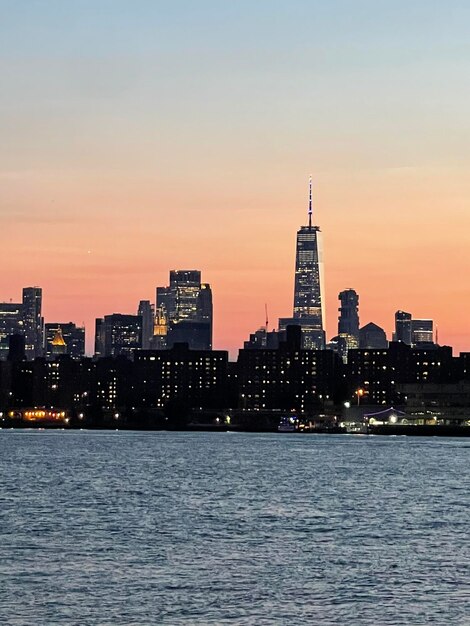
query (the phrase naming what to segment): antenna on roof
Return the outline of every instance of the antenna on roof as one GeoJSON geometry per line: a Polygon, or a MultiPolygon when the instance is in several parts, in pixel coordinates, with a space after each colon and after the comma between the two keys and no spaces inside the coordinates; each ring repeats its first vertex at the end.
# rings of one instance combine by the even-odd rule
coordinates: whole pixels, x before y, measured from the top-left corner
{"type": "Polygon", "coordinates": [[[265,323],[266,333],[268,330],[268,323],[269,325],[268,316],[268,312],[267,303],[265,303],[265,323]]]}
{"type": "Polygon", "coordinates": [[[308,211],[309,229],[311,229],[312,225],[312,177],[310,174],[309,181],[309,204],[308,211]]]}

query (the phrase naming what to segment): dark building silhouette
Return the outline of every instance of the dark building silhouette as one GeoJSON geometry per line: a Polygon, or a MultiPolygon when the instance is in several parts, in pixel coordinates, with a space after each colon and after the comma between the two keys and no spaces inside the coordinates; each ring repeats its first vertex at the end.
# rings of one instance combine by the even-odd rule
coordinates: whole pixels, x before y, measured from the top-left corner
{"type": "Polygon", "coordinates": [[[244,349],[239,351],[237,366],[238,372],[239,406],[243,409],[259,411],[273,410],[296,411],[312,411],[323,406],[325,402],[332,402],[336,397],[340,381],[341,362],[337,354],[330,350],[306,350],[301,348],[302,340],[302,330],[300,326],[288,326],[285,341],[280,343],[278,349],[244,349]]]}
{"type": "Polygon", "coordinates": [[[414,349],[402,342],[391,342],[388,348],[350,350],[346,370],[346,379],[348,383],[350,399],[357,398],[356,390],[361,389],[363,393],[361,401],[365,404],[378,404],[391,405],[403,403],[405,399],[401,391],[400,385],[404,383],[439,384],[449,383],[464,378],[457,370],[450,347],[434,347],[430,349],[414,349]]]}
{"type": "Polygon", "coordinates": [[[248,340],[244,342],[244,349],[261,349],[265,348],[272,349],[278,349],[280,341],[285,340],[286,331],[267,331],[266,328],[260,328],[255,333],[251,333],[248,340]]]}
{"type": "Polygon", "coordinates": [[[101,358],[105,356],[105,324],[103,318],[97,318],[95,321],[95,339],[94,354],[96,358],[101,358]]]}
{"type": "Polygon", "coordinates": [[[339,293],[338,297],[340,302],[338,324],[338,335],[348,335],[359,339],[359,297],[357,293],[354,289],[347,289],[339,293]]]}
{"type": "Polygon", "coordinates": [[[380,327],[374,323],[370,322],[359,330],[359,348],[380,349],[386,349],[388,344],[385,331],[380,327]]]}
{"type": "Polygon", "coordinates": [[[84,357],[85,353],[85,328],[76,326],[74,322],[62,323],[45,323],[45,356],[49,359],[60,354],[67,354],[73,358],[78,359],[84,357]]]}
{"type": "Polygon", "coordinates": [[[142,349],[149,349],[154,332],[154,320],[155,316],[153,308],[149,300],[141,300],[139,304],[137,315],[141,317],[142,321],[142,349]]]}
{"type": "Polygon", "coordinates": [[[18,362],[26,360],[25,343],[24,335],[18,334],[13,334],[8,337],[8,353],[7,360],[11,362],[18,362]]]}
{"type": "Polygon", "coordinates": [[[164,408],[171,403],[179,402],[182,409],[193,408],[214,408],[227,406],[227,379],[228,353],[224,351],[208,351],[190,350],[186,344],[176,344],[173,348],[165,351],[136,351],[134,358],[135,384],[133,404],[147,408],[164,408]]]}
{"type": "Polygon", "coordinates": [[[308,225],[301,227],[297,234],[293,318],[279,318],[279,330],[284,330],[290,325],[299,325],[302,330],[302,348],[307,349],[323,349],[325,345],[324,318],[323,268],[321,232],[319,227],[312,225],[312,182],[310,178],[309,193],[308,225]]]}
{"type": "Polygon", "coordinates": [[[330,341],[328,348],[337,351],[342,358],[344,362],[347,362],[347,357],[348,351],[359,347],[359,315],[358,311],[359,301],[359,297],[356,291],[352,289],[347,289],[339,293],[338,298],[340,302],[338,324],[338,335],[330,341]]]}
{"type": "Polygon", "coordinates": [[[394,340],[410,345],[412,344],[412,317],[411,313],[400,310],[395,313],[395,329],[394,340]]]}
{"type": "Polygon", "coordinates": [[[42,289],[39,287],[25,287],[23,290],[23,321],[25,340],[25,350],[28,359],[33,359],[43,355],[44,347],[44,321],[42,317],[42,289]]]}

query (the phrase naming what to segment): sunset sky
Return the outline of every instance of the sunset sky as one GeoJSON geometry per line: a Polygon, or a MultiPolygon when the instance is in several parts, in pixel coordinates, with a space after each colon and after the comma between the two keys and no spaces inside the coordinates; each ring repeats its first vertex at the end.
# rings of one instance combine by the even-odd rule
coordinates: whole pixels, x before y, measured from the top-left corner
{"type": "Polygon", "coordinates": [[[470,5],[469,1],[256,0],[0,0],[0,235],[0,301],[20,301],[22,286],[38,285],[43,288],[45,321],[86,322],[88,351],[93,347],[94,318],[115,312],[135,313],[140,299],[155,300],[155,286],[167,284],[169,269],[201,269],[214,294],[214,347],[235,351],[264,321],[267,302],[271,328],[292,312],[296,230],[306,221],[309,174],[314,180],[314,220],[323,230],[328,339],[337,333],[338,291],[351,286],[360,293],[360,325],[373,321],[391,333],[396,309],[436,320],[440,343],[453,345],[456,352],[470,349],[470,5]]]}

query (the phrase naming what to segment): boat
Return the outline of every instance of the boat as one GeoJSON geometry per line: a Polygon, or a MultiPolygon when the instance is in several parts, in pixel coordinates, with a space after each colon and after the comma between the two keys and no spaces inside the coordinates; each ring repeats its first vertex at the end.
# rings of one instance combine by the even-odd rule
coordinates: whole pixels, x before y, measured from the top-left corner
{"type": "Polygon", "coordinates": [[[278,432],[296,432],[298,429],[298,425],[299,419],[293,416],[283,416],[280,420],[278,427],[278,432]]]}

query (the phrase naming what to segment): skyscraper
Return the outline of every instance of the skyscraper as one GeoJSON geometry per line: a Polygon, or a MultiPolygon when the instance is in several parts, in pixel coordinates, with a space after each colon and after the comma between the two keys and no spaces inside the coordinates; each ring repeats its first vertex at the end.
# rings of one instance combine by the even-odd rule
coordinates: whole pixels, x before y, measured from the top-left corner
{"type": "Polygon", "coordinates": [[[154,333],[154,311],[150,301],[146,300],[141,300],[139,304],[138,310],[138,314],[142,319],[142,349],[146,350],[150,348],[150,343],[154,333]]]}
{"type": "Polygon", "coordinates": [[[8,355],[9,345],[9,336],[19,334],[24,336],[23,306],[21,303],[0,303],[0,360],[6,360],[8,355]]]}
{"type": "Polygon", "coordinates": [[[322,244],[320,228],[312,224],[312,181],[310,177],[309,186],[308,225],[301,227],[297,234],[293,318],[280,318],[279,323],[279,330],[283,330],[289,325],[300,325],[302,330],[302,348],[307,349],[323,349],[325,344],[323,278],[322,244]]]}
{"type": "Polygon", "coordinates": [[[412,317],[411,313],[400,310],[395,313],[395,329],[394,340],[404,343],[411,346],[412,340],[412,317]]]}
{"type": "Polygon", "coordinates": [[[44,338],[44,321],[42,317],[42,289],[39,287],[25,287],[23,290],[23,317],[26,355],[28,359],[33,359],[43,354],[44,338]]]}
{"type": "Polygon", "coordinates": [[[339,293],[338,298],[340,302],[338,324],[338,335],[349,335],[356,338],[359,338],[359,316],[358,311],[359,301],[359,297],[357,293],[354,289],[349,288],[339,293]]]}
{"type": "Polygon", "coordinates": [[[354,289],[349,288],[339,293],[338,298],[340,302],[338,324],[338,336],[335,340],[337,341],[337,349],[344,362],[347,362],[347,357],[348,351],[359,347],[359,315],[358,311],[359,303],[359,297],[357,293],[354,289]]]}
{"type": "Polygon", "coordinates": [[[171,348],[175,343],[188,343],[191,349],[210,350],[212,346],[212,292],[209,284],[201,282],[201,272],[197,270],[171,270],[170,275],[170,285],[166,287],[157,287],[157,294],[156,305],[168,322],[167,347],[171,348]]]}
{"type": "Polygon", "coordinates": [[[95,357],[112,356],[123,356],[132,357],[135,349],[141,349],[142,333],[142,318],[137,315],[113,314],[96,319],[95,336],[95,357]]]}

